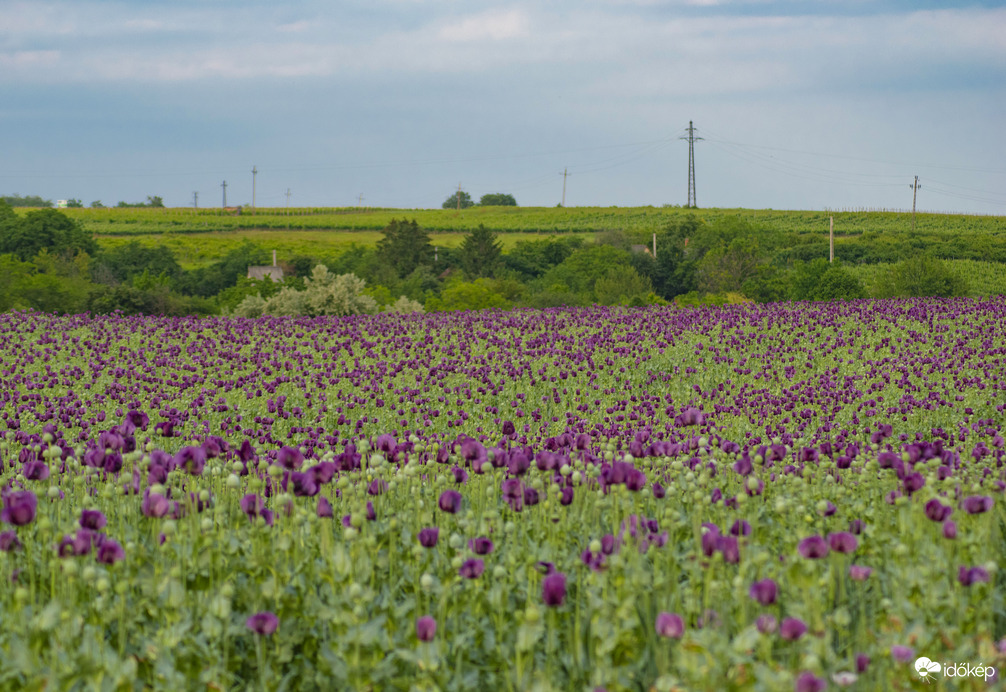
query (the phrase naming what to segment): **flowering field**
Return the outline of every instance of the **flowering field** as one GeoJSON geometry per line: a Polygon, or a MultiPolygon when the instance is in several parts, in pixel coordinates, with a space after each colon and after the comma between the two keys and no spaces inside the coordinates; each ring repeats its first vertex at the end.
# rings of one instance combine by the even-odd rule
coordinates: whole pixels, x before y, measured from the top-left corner
{"type": "Polygon", "coordinates": [[[0,421],[3,497],[0,567],[0,689],[716,690],[924,689],[932,681],[958,689],[988,689],[992,679],[942,675],[934,662],[1001,668],[1006,662],[1006,578],[997,564],[1004,552],[1003,412],[1006,386],[1006,300],[999,298],[636,310],[580,309],[295,320],[58,317],[17,312],[0,316],[0,421]]]}

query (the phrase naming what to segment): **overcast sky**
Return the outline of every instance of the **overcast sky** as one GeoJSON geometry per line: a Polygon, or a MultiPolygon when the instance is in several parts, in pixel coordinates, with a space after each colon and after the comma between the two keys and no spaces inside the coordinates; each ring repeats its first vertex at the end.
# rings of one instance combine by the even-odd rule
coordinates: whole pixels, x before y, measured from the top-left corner
{"type": "Polygon", "coordinates": [[[565,169],[567,206],[685,205],[687,198],[687,123],[694,120],[698,206],[792,209],[911,208],[913,177],[920,176],[919,209],[1006,214],[1006,8],[1002,2],[951,3],[922,0],[650,0],[483,2],[477,0],[99,1],[0,1],[0,192],[116,203],[160,195],[170,207],[191,205],[197,190],[200,206],[220,206],[225,179],[229,204],[250,204],[254,164],[258,206],[297,205],[371,206],[436,208],[460,185],[476,199],[488,192],[512,193],[522,206],[555,206],[562,198],[565,169]]]}

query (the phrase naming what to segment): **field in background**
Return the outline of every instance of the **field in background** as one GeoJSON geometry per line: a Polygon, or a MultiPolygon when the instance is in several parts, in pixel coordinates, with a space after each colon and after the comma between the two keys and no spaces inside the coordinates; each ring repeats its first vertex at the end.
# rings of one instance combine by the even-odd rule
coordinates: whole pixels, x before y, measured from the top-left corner
{"type": "MultiPolygon", "coordinates": [[[[461,211],[434,209],[340,209],[336,208],[258,209],[254,214],[246,209],[239,215],[215,209],[157,208],[66,209],[61,211],[83,223],[88,230],[100,235],[133,235],[151,233],[203,233],[222,230],[251,229],[380,231],[394,218],[414,219],[426,230],[466,232],[481,225],[498,232],[594,232],[608,230],[638,231],[654,230],[693,214],[708,222],[724,217],[739,217],[752,223],[799,233],[827,234],[830,215],[834,217],[837,236],[857,235],[871,231],[881,233],[912,233],[911,213],[901,212],[851,211],[836,212],[734,209],[688,209],[677,207],[583,207],[561,208],[505,207],[476,207],[461,211]]],[[[917,214],[915,231],[920,234],[980,233],[1006,237],[1006,217],[932,214],[917,214]]]]}

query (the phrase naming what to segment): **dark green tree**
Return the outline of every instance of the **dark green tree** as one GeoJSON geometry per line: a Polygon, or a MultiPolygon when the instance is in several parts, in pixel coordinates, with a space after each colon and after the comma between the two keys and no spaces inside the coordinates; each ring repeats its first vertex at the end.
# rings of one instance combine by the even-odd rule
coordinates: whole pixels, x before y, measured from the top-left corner
{"type": "Polygon", "coordinates": [[[384,230],[384,237],[378,244],[378,254],[389,266],[393,267],[398,277],[403,278],[409,275],[420,265],[433,265],[434,251],[428,234],[420,228],[416,220],[408,221],[404,217],[401,221],[392,220],[384,230]]]}
{"type": "Polygon", "coordinates": [[[67,208],[83,208],[84,206],[83,202],[79,199],[72,198],[67,200],[67,208]]]}
{"type": "Polygon", "coordinates": [[[17,194],[0,197],[0,199],[13,207],[26,207],[49,208],[53,207],[53,201],[44,199],[37,195],[30,195],[24,196],[17,194]]]}
{"type": "Polygon", "coordinates": [[[462,270],[471,278],[488,277],[494,277],[499,269],[502,252],[502,246],[499,241],[496,233],[485,228],[483,224],[479,224],[478,228],[469,233],[464,239],[456,254],[457,260],[462,270]]]}
{"type": "Polygon", "coordinates": [[[523,281],[528,281],[538,278],[553,267],[561,263],[575,251],[583,246],[583,240],[578,237],[566,237],[562,238],[553,238],[534,241],[521,241],[509,252],[502,256],[503,265],[506,270],[514,274],[523,281]]]}
{"type": "Polygon", "coordinates": [[[479,206],[518,206],[516,201],[513,195],[504,193],[490,193],[482,196],[479,201],[479,206]]]}
{"type": "Polygon", "coordinates": [[[472,207],[474,204],[468,192],[464,191],[452,193],[443,203],[442,208],[447,209],[457,209],[459,205],[461,209],[466,209],[472,207]]]}
{"type": "Polygon", "coordinates": [[[128,282],[145,271],[155,276],[164,275],[174,282],[181,278],[182,270],[170,248],[163,246],[150,247],[134,240],[128,243],[104,250],[92,266],[92,275],[96,281],[105,283],[128,282]]]}
{"type": "Polygon", "coordinates": [[[77,252],[84,252],[90,255],[97,253],[98,247],[91,234],[86,231],[80,223],[53,209],[44,209],[30,212],[20,219],[8,219],[0,222],[0,253],[9,253],[15,255],[24,261],[30,260],[43,249],[53,254],[74,256],[77,252]]]}

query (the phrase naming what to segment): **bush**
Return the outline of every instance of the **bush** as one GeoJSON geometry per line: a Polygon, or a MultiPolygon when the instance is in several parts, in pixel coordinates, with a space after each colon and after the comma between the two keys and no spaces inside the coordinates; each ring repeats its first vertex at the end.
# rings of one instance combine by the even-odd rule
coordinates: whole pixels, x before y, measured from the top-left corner
{"type": "Polygon", "coordinates": [[[892,297],[954,297],[967,295],[969,287],[967,281],[953,270],[950,266],[941,260],[924,254],[919,254],[913,257],[903,260],[894,265],[890,272],[878,278],[877,285],[877,297],[885,298],[892,297]]]}

